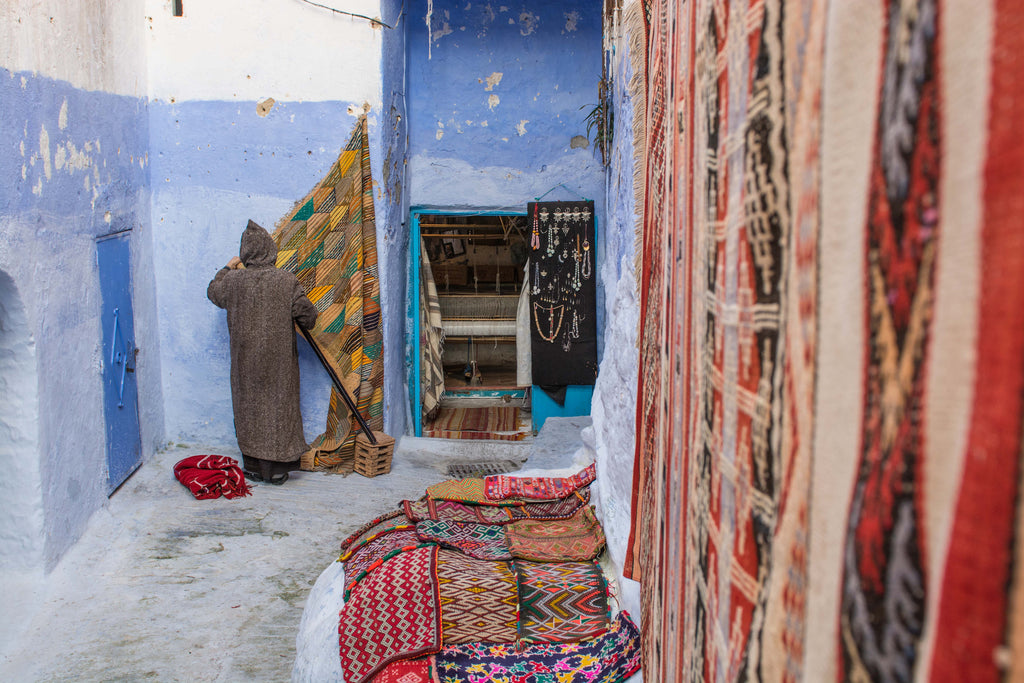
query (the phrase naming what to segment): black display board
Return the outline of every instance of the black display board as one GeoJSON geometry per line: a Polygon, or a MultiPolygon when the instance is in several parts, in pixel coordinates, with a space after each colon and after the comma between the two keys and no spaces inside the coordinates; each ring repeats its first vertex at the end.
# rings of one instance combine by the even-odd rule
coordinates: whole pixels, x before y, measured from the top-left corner
{"type": "Polygon", "coordinates": [[[597,374],[596,280],[595,218],[593,201],[564,202],[537,202],[528,204],[528,223],[530,228],[530,302],[533,384],[545,386],[574,385],[594,385],[597,374]]]}

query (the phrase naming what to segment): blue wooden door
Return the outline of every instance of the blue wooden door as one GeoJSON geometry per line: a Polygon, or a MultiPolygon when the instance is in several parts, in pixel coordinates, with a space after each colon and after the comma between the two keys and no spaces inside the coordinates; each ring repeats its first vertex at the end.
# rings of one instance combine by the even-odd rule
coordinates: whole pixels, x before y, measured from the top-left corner
{"type": "Polygon", "coordinates": [[[135,367],[137,350],[134,337],[130,259],[130,232],[122,232],[97,240],[97,256],[102,304],[101,325],[103,340],[103,370],[104,414],[106,426],[106,450],[108,469],[108,493],[112,493],[141,464],[141,441],[137,403],[137,391],[135,367]]]}

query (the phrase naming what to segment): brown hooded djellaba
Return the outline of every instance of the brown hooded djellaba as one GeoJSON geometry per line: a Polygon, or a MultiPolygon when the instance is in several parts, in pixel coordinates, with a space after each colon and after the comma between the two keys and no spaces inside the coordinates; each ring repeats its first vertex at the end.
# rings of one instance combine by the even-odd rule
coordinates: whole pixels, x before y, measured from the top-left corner
{"type": "Polygon", "coordinates": [[[231,368],[230,376],[235,428],[238,445],[245,458],[246,470],[259,474],[258,465],[263,464],[263,475],[299,468],[299,460],[308,447],[304,437],[300,401],[295,323],[305,329],[313,328],[318,314],[295,275],[276,267],[277,245],[265,229],[250,220],[241,238],[240,257],[245,269],[222,268],[208,286],[207,296],[216,306],[226,309],[230,344],[231,368]],[[254,463],[254,459],[271,462],[254,463]]]}

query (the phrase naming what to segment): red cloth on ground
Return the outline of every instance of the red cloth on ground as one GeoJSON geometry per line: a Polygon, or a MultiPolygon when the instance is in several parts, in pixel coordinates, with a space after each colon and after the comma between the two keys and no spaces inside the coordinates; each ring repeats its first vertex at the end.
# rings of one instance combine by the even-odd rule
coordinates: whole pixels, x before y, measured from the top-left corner
{"type": "Polygon", "coordinates": [[[174,465],[174,472],[177,479],[192,492],[197,500],[216,498],[223,494],[228,499],[250,495],[251,491],[244,478],[243,471],[237,466],[237,461],[227,456],[211,455],[198,455],[183,459],[174,465]]]}

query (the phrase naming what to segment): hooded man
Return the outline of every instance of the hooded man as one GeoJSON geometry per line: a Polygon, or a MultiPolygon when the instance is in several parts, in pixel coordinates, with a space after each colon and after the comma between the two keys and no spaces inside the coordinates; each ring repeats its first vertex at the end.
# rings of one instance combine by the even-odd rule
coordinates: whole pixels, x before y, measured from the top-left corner
{"type": "Polygon", "coordinates": [[[207,296],[216,306],[226,309],[230,340],[232,401],[237,442],[243,455],[243,469],[249,478],[275,484],[283,483],[288,477],[288,472],[299,469],[301,456],[308,450],[301,417],[295,323],[307,330],[314,326],[318,312],[307,297],[295,274],[276,268],[277,245],[265,229],[250,220],[241,238],[240,257],[233,257],[208,285],[207,296]]]}

